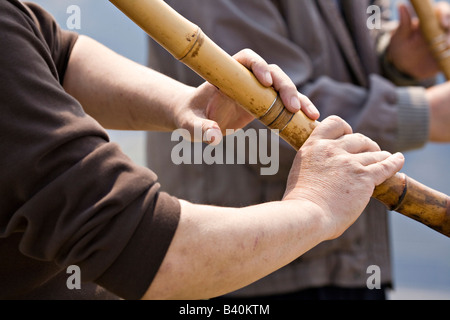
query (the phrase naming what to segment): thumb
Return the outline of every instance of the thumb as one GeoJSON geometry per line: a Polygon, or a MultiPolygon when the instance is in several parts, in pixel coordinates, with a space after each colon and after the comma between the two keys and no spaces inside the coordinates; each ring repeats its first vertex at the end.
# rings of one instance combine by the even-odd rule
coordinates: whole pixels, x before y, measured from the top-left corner
{"type": "MultiPolygon", "coordinates": [[[[216,125],[211,126],[210,123],[205,123],[205,126],[202,127],[203,137],[203,142],[210,144],[210,145],[214,146],[218,145],[222,141],[223,137],[222,133],[217,124],[218,123],[212,122],[216,125]]],[[[212,121],[208,121],[206,122],[210,122],[212,121]]]]}
{"type": "Polygon", "coordinates": [[[412,18],[410,12],[408,8],[405,4],[401,4],[398,6],[399,14],[399,22],[398,31],[401,36],[408,37],[413,30],[412,18]]]}
{"type": "Polygon", "coordinates": [[[221,130],[218,124],[214,121],[194,116],[196,118],[189,122],[185,127],[189,132],[191,136],[191,142],[202,142],[213,145],[218,145],[222,141],[223,137],[221,130]]]}

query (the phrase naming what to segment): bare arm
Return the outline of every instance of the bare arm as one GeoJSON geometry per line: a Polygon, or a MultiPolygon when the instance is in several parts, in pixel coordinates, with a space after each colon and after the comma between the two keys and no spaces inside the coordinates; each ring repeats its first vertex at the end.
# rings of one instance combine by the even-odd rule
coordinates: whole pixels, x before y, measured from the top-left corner
{"type": "Polygon", "coordinates": [[[145,298],[150,299],[206,299],[228,293],[252,283],[287,264],[325,239],[322,225],[320,208],[307,201],[295,201],[277,202],[240,209],[235,209],[196,205],[182,201],[182,207],[180,224],[172,244],[160,270],[145,298]]]}
{"type": "Polygon", "coordinates": [[[449,105],[450,99],[450,83],[448,81],[442,84],[439,84],[428,89],[427,90],[426,95],[430,105],[430,141],[437,143],[450,143],[450,109],[449,105]]]}
{"type": "MultiPolygon", "coordinates": [[[[335,118],[323,122],[300,152],[293,167],[284,201],[239,209],[195,205],[181,200],[182,213],[178,229],[158,274],[144,297],[149,299],[180,298],[198,299],[214,297],[240,288],[280,268],[321,242],[338,236],[353,223],[367,204],[376,185],[382,183],[400,169],[403,163],[403,158],[378,151],[379,147],[372,141],[359,135],[353,135],[349,126],[341,120],[335,118]],[[357,201],[351,201],[354,192],[358,192],[357,201]]],[[[171,130],[181,127],[189,127],[200,113],[205,119],[223,106],[234,108],[236,112],[242,109],[207,84],[194,88],[188,87],[117,55],[89,38],[81,37],[74,48],[64,83],[65,89],[82,103],[85,110],[105,127],[110,129],[159,130],[171,130]]],[[[295,111],[294,99],[308,112],[309,100],[299,94],[290,80],[276,66],[269,66],[261,59],[249,52],[244,52],[239,58],[242,63],[253,70],[259,80],[266,86],[272,85],[278,89],[287,107],[295,111]]],[[[217,121],[229,127],[240,125],[250,119],[243,116],[229,117],[230,113],[217,112],[221,115],[217,121]]],[[[318,117],[313,107],[308,114],[314,119],[318,117]]]]}
{"type": "MultiPolygon", "coordinates": [[[[204,128],[203,132],[209,129],[239,129],[254,119],[239,106],[223,95],[214,87],[207,83],[197,88],[190,87],[127,59],[115,53],[94,40],[81,35],[73,49],[64,81],[64,89],[82,103],[84,110],[108,129],[155,131],[171,131],[181,127],[193,131],[193,123],[199,120],[204,128]]],[[[300,94],[287,76],[277,66],[270,66],[257,55],[249,50],[244,50],[235,56],[237,60],[252,70],[263,85],[277,87],[287,108],[294,112],[301,108],[315,121],[319,116],[317,110],[306,97],[300,94]]]]}
{"type": "Polygon", "coordinates": [[[180,224],[164,261],[155,279],[144,298],[149,299],[205,299],[231,292],[251,283],[275,271],[298,257],[321,242],[338,237],[355,221],[369,201],[375,186],[383,182],[402,167],[404,160],[402,155],[392,156],[388,153],[379,151],[379,147],[372,141],[360,135],[350,134],[351,128],[340,119],[333,117],[324,121],[314,132],[310,139],[300,151],[292,168],[284,200],[240,209],[235,209],[196,205],[181,201],[182,208],[180,224]]]}
{"type": "Polygon", "coordinates": [[[80,36],[73,49],[64,81],[64,87],[66,91],[80,101],[85,111],[97,120],[107,129],[135,130],[172,130],[176,128],[170,115],[177,102],[178,96],[192,89],[155,71],[144,67],[115,53],[94,40],[84,36],[80,36]]]}

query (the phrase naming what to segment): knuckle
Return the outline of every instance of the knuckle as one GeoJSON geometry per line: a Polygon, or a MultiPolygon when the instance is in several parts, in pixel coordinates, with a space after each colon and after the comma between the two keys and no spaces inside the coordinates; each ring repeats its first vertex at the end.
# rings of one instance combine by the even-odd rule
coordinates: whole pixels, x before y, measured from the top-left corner
{"type": "Polygon", "coordinates": [[[344,124],[344,123],[343,119],[338,116],[333,115],[333,116],[328,117],[327,120],[332,125],[339,126],[343,126],[344,124]]]}
{"type": "Polygon", "coordinates": [[[362,134],[358,133],[354,133],[353,136],[361,143],[366,145],[372,145],[374,144],[373,140],[372,140],[366,136],[362,134]]]}
{"type": "Polygon", "coordinates": [[[366,167],[359,162],[359,161],[355,159],[355,157],[349,154],[346,154],[341,156],[342,160],[341,159],[343,166],[350,168],[350,170],[354,173],[359,175],[364,174],[366,174],[366,167]]]}
{"type": "Polygon", "coordinates": [[[386,151],[381,151],[380,154],[380,156],[384,158],[385,159],[386,159],[392,156],[392,154],[390,152],[386,151]]]}
{"type": "Polygon", "coordinates": [[[322,142],[322,146],[321,144],[319,144],[319,148],[323,151],[326,156],[326,159],[330,159],[338,164],[338,166],[346,166],[351,162],[349,158],[348,159],[349,155],[336,141],[329,141],[325,142],[322,142]]]}
{"type": "Polygon", "coordinates": [[[380,162],[380,166],[383,173],[384,174],[388,175],[389,174],[390,174],[393,169],[393,168],[390,162],[386,161],[382,161],[384,162],[380,162]]]}
{"type": "Polygon", "coordinates": [[[269,64],[269,68],[274,71],[278,72],[282,70],[277,64],[269,64]]]}
{"type": "Polygon", "coordinates": [[[382,182],[390,176],[392,172],[392,167],[386,162],[381,162],[377,164],[377,170],[374,170],[373,174],[374,178],[377,182],[377,183],[381,183],[382,182]]]}
{"type": "Polygon", "coordinates": [[[361,143],[361,144],[365,145],[369,147],[371,151],[381,151],[381,149],[377,143],[368,137],[364,135],[359,133],[356,133],[354,134],[361,143]]]}
{"type": "Polygon", "coordinates": [[[321,140],[315,139],[313,137],[307,141],[302,147],[301,149],[305,151],[306,152],[311,152],[317,150],[315,149],[322,151],[320,150],[325,150],[323,145],[321,144],[321,140]]]}
{"type": "Polygon", "coordinates": [[[287,91],[293,88],[287,81],[283,81],[278,87],[279,91],[282,91],[286,93],[287,94],[288,92],[287,91]]]}
{"type": "Polygon", "coordinates": [[[255,54],[256,53],[252,50],[248,48],[246,48],[242,50],[238,53],[241,54],[249,56],[254,56],[255,54]]]}
{"type": "Polygon", "coordinates": [[[298,96],[301,101],[308,104],[312,104],[312,102],[309,97],[301,93],[298,93],[298,96]]]}

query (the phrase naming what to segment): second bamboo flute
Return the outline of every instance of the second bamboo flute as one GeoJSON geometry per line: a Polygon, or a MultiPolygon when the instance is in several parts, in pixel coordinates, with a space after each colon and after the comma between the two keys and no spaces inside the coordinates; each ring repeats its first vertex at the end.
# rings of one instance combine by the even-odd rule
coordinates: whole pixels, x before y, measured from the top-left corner
{"type": "Polygon", "coordinates": [[[450,48],[447,42],[447,36],[441,27],[436,13],[431,0],[410,0],[415,10],[420,21],[420,27],[423,34],[428,43],[433,54],[447,80],[450,80],[450,48]]]}
{"type": "MultiPolygon", "coordinates": [[[[271,129],[278,130],[279,135],[298,151],[319,123],[310,120],[302,111],[295,114],[290,112],[284,107],[275,90],[262,86],[251,72],[220,48],[202,32],[200,28],[180,15],[162,0],[109,0],[115,5],[177,59],[181,61],[206,80],[217,87],[271,129]]],[[[445,235],[450,237],[450,202],[448,196],[427,187],[400,173],[375,189],[374,197],[383,203],[391,210],[397,211],[424,224],[445,235]]]]}

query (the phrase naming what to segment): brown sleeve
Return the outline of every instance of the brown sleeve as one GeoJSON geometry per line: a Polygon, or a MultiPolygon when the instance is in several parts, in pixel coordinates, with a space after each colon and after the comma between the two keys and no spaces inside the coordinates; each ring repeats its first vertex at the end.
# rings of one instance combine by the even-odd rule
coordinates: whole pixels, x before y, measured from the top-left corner
{"type": "MultiPolygon", "coordinates": [[[[14,0],[0,1],[0,47],[9,49],[0,51],[0,109],[0,195],[0,239],[21,234],[19,250],[25,257],[56,264],[63,269],[70,265],[79,265],[83,281],[101,283],[105,288],[126,299],[136,299],[141,297],[150,284],[164,258],[178,224],[180,209],[177,199],[160,192],[156,176],[152,171],[136,165],[124,155],[116,144],[110,143],[106,132],[97,122],[84,113],[81,105],[64,91],[59,80],[59,74],[64,71],[55,64],[65,65],[68,57],[67,49],[52,50],[52,48],[67,48],[67,44],[61,45],[60,30],[44,36],[41,26],[20,2],[14,0]]],[[[23,272],[34,272],[18,267],[10,274],[20,282],[23,272]]],[[[39,8],[33,15],[45,17],[39,8]]],[[[2,271],[2,259],[0,259],[0,274],[2,271]]]]}
{"type": "Polygon", "coordinates": [[[55,20],[50,14],[37,4],[29,2],[25,2],[25,7],[34,21],[37,28],[38,28],[39,32],[38,36],[41,36],[47,45],[57,70],[60,82],[63,83],[64,76],[66,71],[71,51],[78,38],[78,34],[77,33],[61,29],[55,20]]]}

